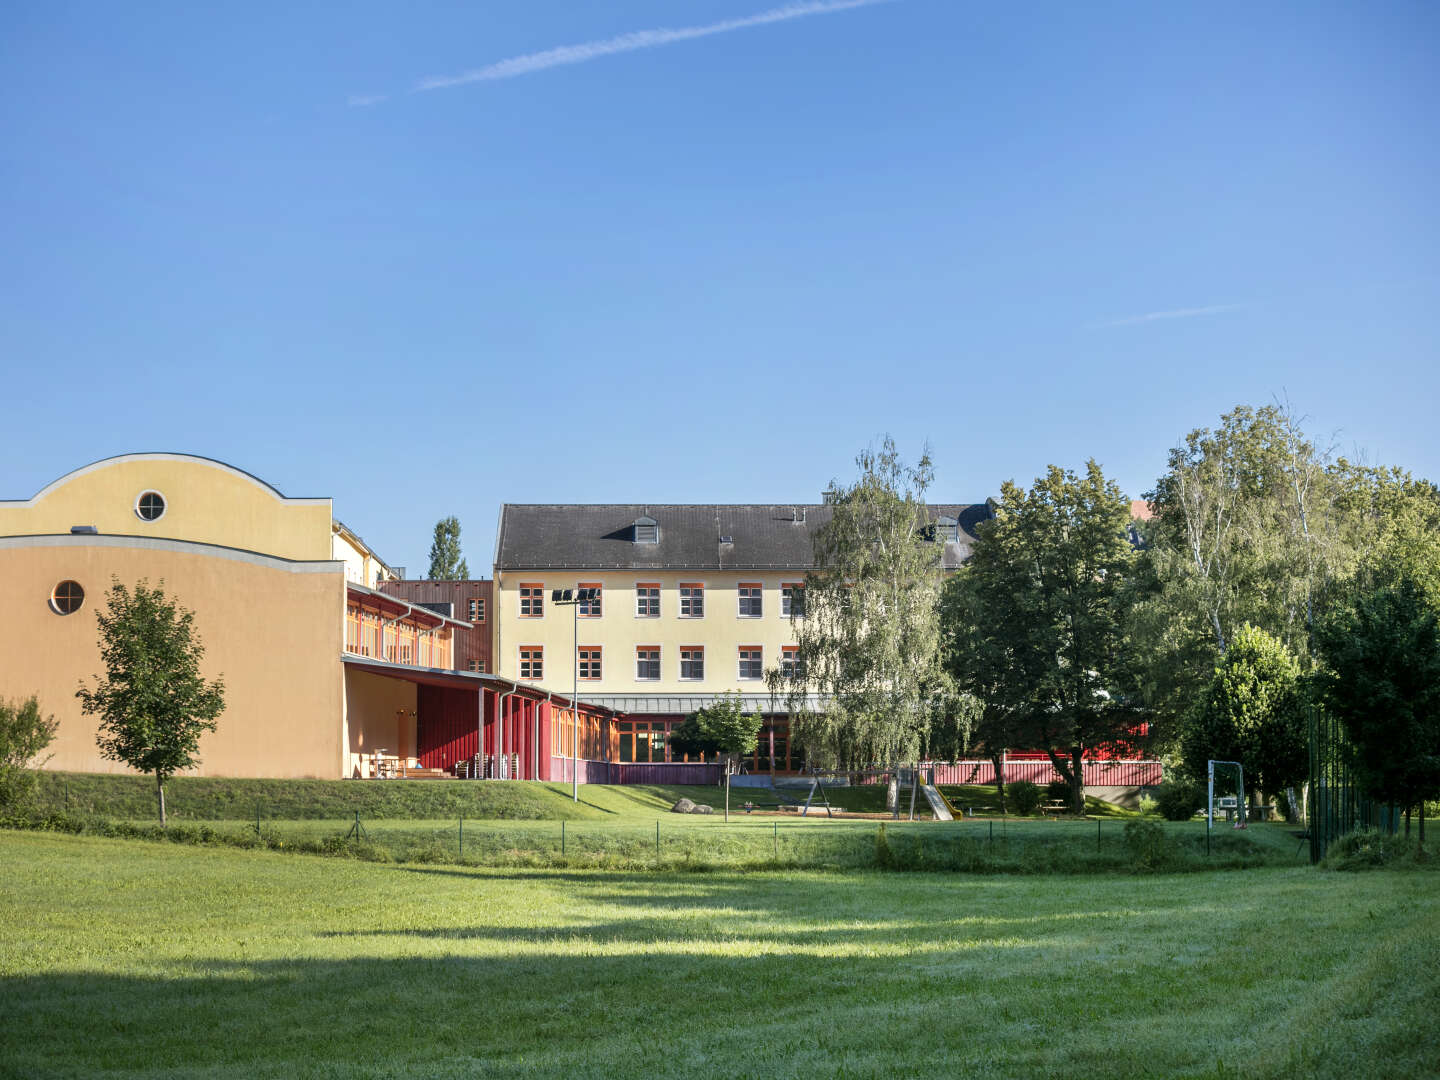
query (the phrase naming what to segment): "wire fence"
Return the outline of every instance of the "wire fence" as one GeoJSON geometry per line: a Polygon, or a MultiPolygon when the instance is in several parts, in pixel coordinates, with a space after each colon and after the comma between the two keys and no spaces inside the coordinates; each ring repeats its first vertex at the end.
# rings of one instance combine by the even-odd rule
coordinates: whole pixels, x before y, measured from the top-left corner
{"type": "Polygon", "coordinates": [[[1246,837],[1224,838],[1207,854],[1202,822],[1171,826],[1145,820],[1148,830],[1129,829],[1125,821],[1101,819],[1048,820],[1019,818],[967,819],[952,822],[756,818],[684,817],[622,822],[571,821],[419,820],[368,818],[356,811],[349,819],[280,819],[267,817],[260,803],[253,818],[216,821],[176,821],[163,833],[153,822],[115,822],[79,814],[59,815],[50,827],[79,832],[351,856],[382,862],[445,863],[478,866],[583,867],[627,869],[865,868],[994,872],[1090,872],[1262,865],[1285,861],[1275,846],[1257,845],[1246,837]]]}

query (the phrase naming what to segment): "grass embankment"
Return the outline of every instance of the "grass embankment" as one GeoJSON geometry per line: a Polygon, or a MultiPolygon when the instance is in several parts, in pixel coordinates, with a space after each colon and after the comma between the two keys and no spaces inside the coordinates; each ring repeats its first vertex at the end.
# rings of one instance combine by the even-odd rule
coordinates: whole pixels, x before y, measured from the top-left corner
{"type": "MultiPolygon", "coordinates": [[[[573,801],[568,783],[513,782],[497,783],[455,780],[389,781],[240,779],[181,776],[170,779],[166,787],[167,813],[177,821],[254,820],[258,809],[262,819],[288,820],[366,818],[431,820],[460,817],[508,820],[586,821],[638,817],[648,819],[665,814],[680,796],[721,808],[725,791],[718,787],[582,785],[578,804],[573,801]]],[[[144,820],[156,815],[154,780],[135,775],[39,772],[36,804],[44,811],[64,811],[127,820],[144,820]]],[[[878,813],[885,811],[884,785],[826,788],[831,807],[851,812],[878,813]]],[[[1001,812],[993,785],[955,785],[940,789],[959,811],[997,817],[1001,812]]],[[[731,792],[731,807],[738,811],[747,800],[771,809],[779,799],[772,790],[735,787],[731,792]]],[[[1131,813],[1094,798],[1086,800],[1090,816],[1129,817],[1131,813]]],[[[805,789],[786,789],[785,799],[804,801],[805,789]]],[[[928,818],[930,811],[923,798],[916,800],[917,817],[928,818]]],[[[817,795],[811,812],[823,812],[823,802],[817,795]]],[[[908,796],[902,809],[908,814],[908,796]]]]}
{"type": "Polygon", "coordinates": [[[690,876],[404,867],[28,833],[0,834],[0,1026],[6,1042],[0,1073],[17,1076],[274,1078],[285,1077],[709,1077],[960,1075],[975,1077],[1066,1076],[1432,1077],[1440,1052],[1432,1008],[1440,996],[1440,898],[1429,875],[1266,870],[1246,875],[998,879],[801,872],[690,876]]]}
{"type": "MultiPolygon", "coordinates": [[[[352,818],[357,811],[363,818],[404,819],[446,819],[460,816],[504,820],[597,820],[665,812],[682,793],[698,801],[713,803],[724,792],[714,787],[678,788],[581,786],[579,803],[573,802],[568,784],[527,782],[494,783],[456,780],[384,781],[208,778],[174,777],[166,785],[167,814],[176,821],[223,821],[265,819],[295,820],[352,818]]],[[[145,776],[54,772],[40,772],[35,802],[42,810],[89,814],[122,820],[146,820],[157,815],[154,779],[145,776]]]]}

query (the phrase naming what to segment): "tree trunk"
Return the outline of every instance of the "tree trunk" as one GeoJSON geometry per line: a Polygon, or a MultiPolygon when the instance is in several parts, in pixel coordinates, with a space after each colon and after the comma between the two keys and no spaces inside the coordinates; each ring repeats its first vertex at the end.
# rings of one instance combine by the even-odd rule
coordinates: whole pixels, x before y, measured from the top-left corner
{"type": "Polygon", "coordinates": [[[1412,808],[1407,806],[1404,815],[1404,835],[1407,840],[1411,834],[1411,818],[1412,808]]]}
{"type": "Polygon", "coordinates": [[[991,758],[995,771],[995,781],[1001,814],[1005,814],[1004,754],[991,758]]]}
{"type": "Polygon", "coordinates": [[[157,798],[160,823],[163,829],[168,827],[166,817],[165,799],[162,773],[156,772],[157,788],[157,798]]]}
{"type": "Polygon", "coordinates": [[[1418,840],[1417,855],[1423,858],[1424,850],[1426,813],[1425,810],[1425,803],[1423,797],[1420,803],[1419,814],[1418,840]]]}
{"type": "Polygon", "coordinates": [[[1072,771],[1073,777],[1071,781],[1075,812],[1080,817],[1085,816],[1084,776],[1083,771],[1083,748],[1079,743],[1071,746],[1072,771]]]}

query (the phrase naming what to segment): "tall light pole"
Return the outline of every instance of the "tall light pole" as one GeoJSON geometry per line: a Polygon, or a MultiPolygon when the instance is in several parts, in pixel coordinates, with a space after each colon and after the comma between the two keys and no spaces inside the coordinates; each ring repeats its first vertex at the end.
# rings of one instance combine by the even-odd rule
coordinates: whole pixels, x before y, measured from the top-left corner
{"type": "Polygon", "coordinates": [[[578,751],[580,716],[578,704],[578,608],[583,604],[591,602],[598,598],[599,590],[595,588],[552,589],[551,601],[554,606],[572,606],[572,764],[572,800],[578,803],[578,751]]]}

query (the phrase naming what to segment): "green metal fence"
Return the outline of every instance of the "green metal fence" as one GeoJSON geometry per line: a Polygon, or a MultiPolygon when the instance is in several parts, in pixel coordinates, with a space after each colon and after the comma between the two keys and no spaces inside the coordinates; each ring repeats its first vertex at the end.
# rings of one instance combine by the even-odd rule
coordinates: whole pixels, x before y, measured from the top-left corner
{"type": "Polygon", "coordinates": [[[1311,863],[1318,863],[1332,842],[1350,832],[1376,830],[1392,834],[1398,831],[1400,814],[1396,806],[1371,800],[1356,784],[1351,765],[1351,748],[1341,723],[1322,709],[1312,707],[1309,714],[1310,774],[1308,828],[1311,863]]]}

